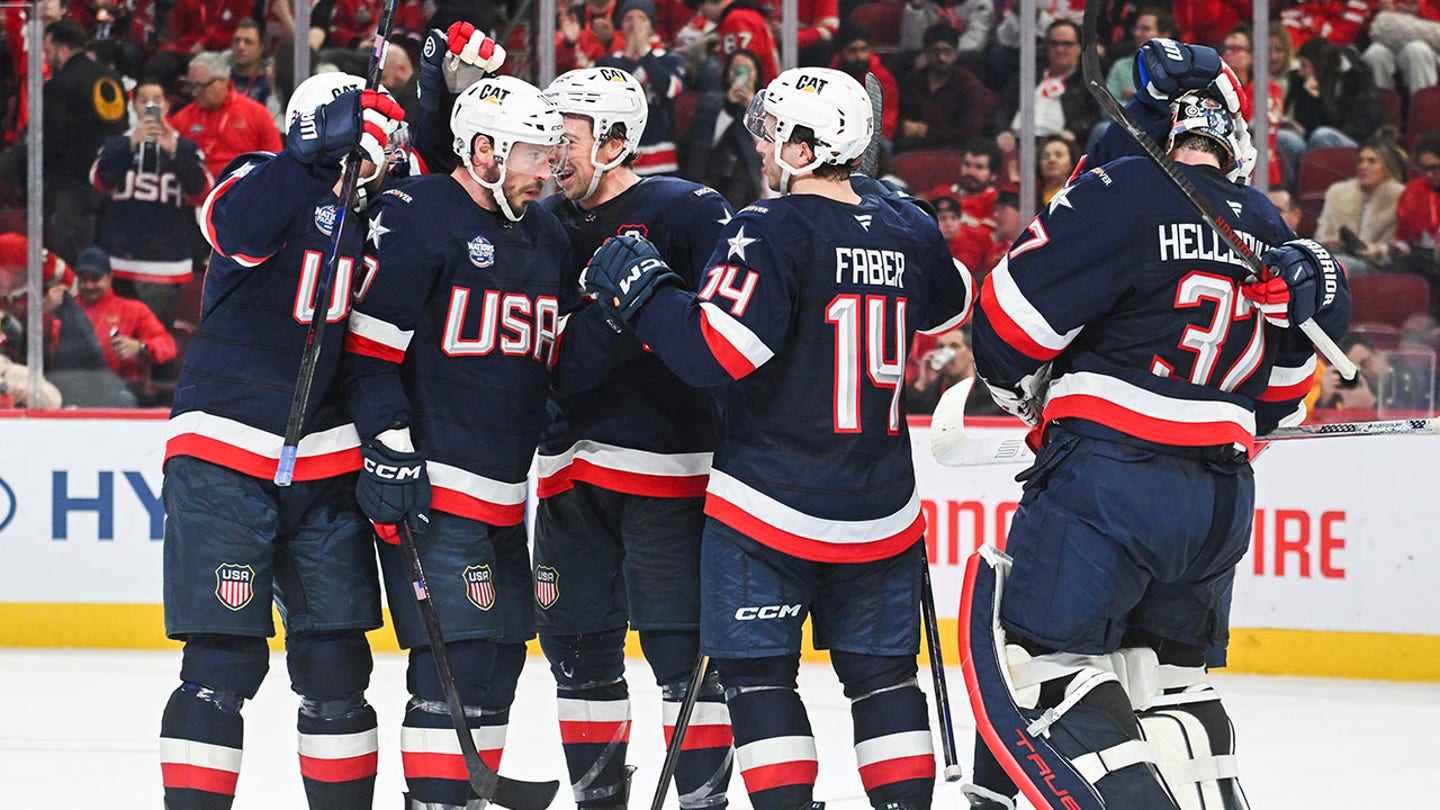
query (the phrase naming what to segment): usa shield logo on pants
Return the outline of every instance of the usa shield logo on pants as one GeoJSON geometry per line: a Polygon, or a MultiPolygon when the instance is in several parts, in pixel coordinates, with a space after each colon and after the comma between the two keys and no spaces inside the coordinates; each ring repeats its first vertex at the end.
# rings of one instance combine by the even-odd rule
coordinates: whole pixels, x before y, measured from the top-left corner
{"type": "Polygon", "coordinates": [[[249,604],[253,596],[253,583],[255,575],[252,566],[229,563],[225,563],[216,568],[216,595],[218,600],[230,610],[239,611],[249,604]]]}
{"type": "Polygon", "coordinates": [[[547,609],[553,606],[558,599],[559,595],[558,581],[559,577],[558,572],[555,568],[548,566],[537,566],[535,570],[535,594],[538,605],[543,609],[547,609]]]}
{"type": "Polygon", "coordinates": [[[466,585],[466,594],[469,601],[482,611],[488,611],[493,607],[495,600],[495,590],[490,565],[468,566],[462,573],[462,577],[466,585]]]}

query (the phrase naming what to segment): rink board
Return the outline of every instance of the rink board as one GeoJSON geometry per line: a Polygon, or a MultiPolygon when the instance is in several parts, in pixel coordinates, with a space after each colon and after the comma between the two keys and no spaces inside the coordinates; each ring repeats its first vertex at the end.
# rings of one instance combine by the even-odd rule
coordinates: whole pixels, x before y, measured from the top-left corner
{"type": "MultiPolygon", "coordinates": [[[[1257,508],[1251,551],[1241,565],[1234,598],[1231,668],[1245,672],[1440,681],[1440,611],[1433,600],[1440,555],[1432,539],[1440,520],[1440,500],[1427,484],[1440,464],[1440,437],[1308,439],[1274,447],[1256,462],[1257,508]]],[[[68,418],[0,418],[0,618],[0,645],[150,648],[165,646],[160,613],[163,516],[159,498],[165,422],[154,418],[68,418]]],[[[928,522],[932,572],[949,660],[955,662],[954,624],[963,560],[978,543],[1001,541],[1019,495],[1015,467],[945,468],[934,464],[928,453],[928,426],[912,427],[921,495],[928,522]]],[[[373,635],[377,648],[395,649],[388,630],[373,635]]],[[[1015,428],[987,427],[976,432],[1019,435],[1015,428]]]]}

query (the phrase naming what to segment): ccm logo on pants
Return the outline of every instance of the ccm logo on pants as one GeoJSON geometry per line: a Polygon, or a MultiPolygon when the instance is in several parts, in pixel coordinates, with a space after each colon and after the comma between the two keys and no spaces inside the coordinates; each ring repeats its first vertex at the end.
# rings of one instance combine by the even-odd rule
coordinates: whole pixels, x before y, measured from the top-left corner
{"type": "Polygon", "coordinates": [[[800,616],[801,604],[794,605],[775,605],[756,607],[742,607],[737,609],[734,615],[735,619],[740,621],[763,620],[800,616]]]}

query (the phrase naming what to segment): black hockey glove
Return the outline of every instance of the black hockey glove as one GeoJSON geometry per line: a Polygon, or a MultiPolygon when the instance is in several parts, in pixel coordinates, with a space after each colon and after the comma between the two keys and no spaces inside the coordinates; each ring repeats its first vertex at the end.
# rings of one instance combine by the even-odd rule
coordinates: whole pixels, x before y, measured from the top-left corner
{"type": "Polygon", "coordinates": [[[423,47],[417,90],[421,106],[429,112],[437,112],[445,93],[457,94],[473,83],[494,74],[502,65],[506,56],[505,49],[469,22],[456,21],[445,31],[430,29],[423,47]]]}
{"type": "Polygon", "coordinates": [[[359,144],[367,159],[377,167],[385,166],[385,152],[390,136],[404,119],[404,111],[393,98],[373,90],[350,90],[314,110],[300,114],[291,126],[286,138],[285,150],[301,162],[331,168],[339,168],[343,159],[359,144]]]}
{"type": "Polygon", "coordinates": [[[377,437],[364,443],[361,448],[363,464],[356,486],[356,498],[361,510],[376,526],[377,535],[388,542],[399,542],[394,526],[402,520],[408,520],[413,532],[421,535],[428,525],[427,511],[431,501],[431,489],[424,458],[419,452],[392,449],[377,437]]]}
{"type": "Polygon", "coordinates": [[[1270,249],[1261,258],[1269,274],[1265,279],[1244,285],[1241,289],[1243,295],[1254,303],[1269,323],[1285,328],[1305,322],[1334,303],[1339,287],[1340,265],[1322,245],[1310,239],[1296,239],[1270,249]]]}
{"type": "Polygon", "coordinates": [[[1165,38],[1156,38],[1148,41],[1141,46],[1134,59],[1133,76],[1137,98],[1148,106],[1168,108],[1169,103],[1187,90],[1207,90],[1214,99],[1221,102],[1232,115],[1240,113],[1239,82],[1235,75],[1222,61],[1217,51],[1213,48],[1188,44],[1165,38]]]}
{"type": "Polygon", "coordinates": [[[643,237],[617,236],[609,239],[597,250],[584,271],[581,281],[587,293],[593,294],[599,306],[604,307],[606,321],[615,332],[622,332],[656,290],[667,284],[683,284],[681,278],[670,269],[654,245],[643,237]]]}

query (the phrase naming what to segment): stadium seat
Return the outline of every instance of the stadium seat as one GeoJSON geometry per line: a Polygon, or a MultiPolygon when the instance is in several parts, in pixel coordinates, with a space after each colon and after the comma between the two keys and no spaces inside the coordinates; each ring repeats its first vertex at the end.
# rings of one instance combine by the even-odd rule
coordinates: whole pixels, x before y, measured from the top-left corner
{"type": "Polygon", "coordinates": [[[700,93],[692,90],[684,90],[674,98],[672,107],[674,131],[677,140],[689,129],[700,100],[700,93]]]}
{"type": "Polygon", "coordinates": [[[959,150],[920,150],[901,152],[895,155],[893,161],[893,172],[906,182],[914,193],[924,194],[930,189],[955,182],[959,177],[963,161],[963,153],[959,150]]]}
{"type": "Polygon", "coordinates": [[[1399,345],[1401,336],[1401,328],[1388,323],[1372,322],[1353,322],[1350,328],[1351,333],[1361,335],[1369,339],[1375,348],[1379,350],[1391,349],[1399,345]]]}
{"type": "Polygon", "coordinates": [[[852,13],[851,22],[861,25],[869,32],[870,40],[873,49],[882,54],[897,50],[899,45],[901,17],[906,3],[883,0],[879,2],[870,2],[857,6],[852,13]]]}
{"type": "Polygon", "coordinates": [[[1408,118],[1405,131],[1412,138],[1431,130],[1440,129],[1440,85],[1423,89],[1411,94],[1408,118]]]}
{"type": "Polygon", "coordinates": [[[1352,322],[1357,323],[1371,322],[1391,325],[1398,331],[1409,317],[1427,312],[1430,304],[1430,286],[1428,281],[1422,277],[1400,273],[1377,273],[1349,279],[1352,296],[1352,322]]]}
{"type": "Polygon", "coordinates": [[[0,233],[27,233],[26,209],[22,207],[15,208],[3,206],[0,210],[0,233]]]}
{"type": "Polygon", "coordinates": [[[1402,124],[1402,103],[1400,93],[1394,90],[1380,90],[1380,96],[1381,102],[1387,114],[1390,123],[1396,126],[1397,130],[1403,131],[1402,124]]]}
{"type": "Polygon", "coordinates": [[[1301,159],[1298,182],[1298,193],[1301,199],[1323,199],[1326,191],[1333,183],[1354,177],[1358,147],[1333,147],[1307,150],[1301,159]]]}

